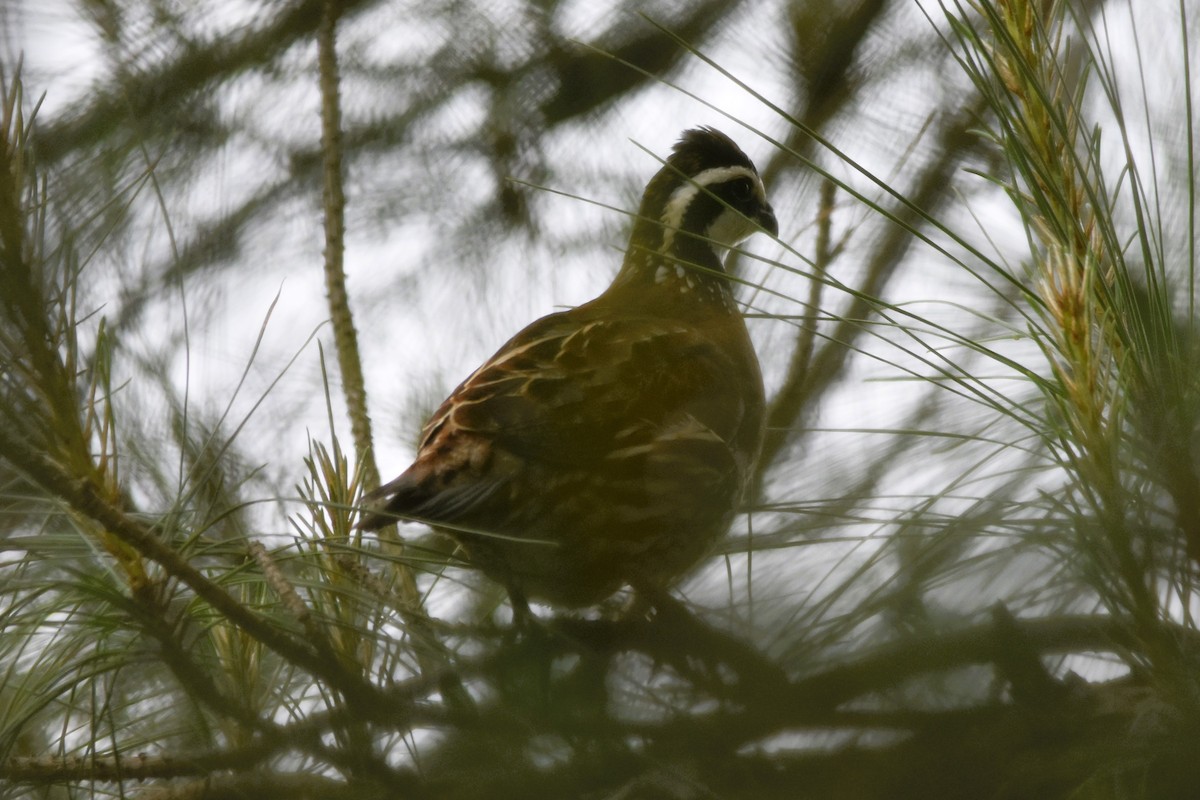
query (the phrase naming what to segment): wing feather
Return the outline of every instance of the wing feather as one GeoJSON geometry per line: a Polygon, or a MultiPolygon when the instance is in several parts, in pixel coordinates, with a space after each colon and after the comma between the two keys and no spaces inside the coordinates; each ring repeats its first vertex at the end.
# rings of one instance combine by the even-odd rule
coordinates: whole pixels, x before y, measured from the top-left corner
{"type": "MultiPolygon", "coordinates": [[[[657,499],[666,504],[676,501],[671,490],[692,492],[726,484],[741,467],[734,451],[745,416],[744,390],[728,379],[735,373],[722,349],[687,322],[651,316],[580,320],[569,311],[540,319],[511,340],[458,387],[427,422],[414,464],[395,481],[372,494],[387,499],[387,513],[449,523],[462,522],[504,527],[490,518],[505,510],[504,498],[512,486],[575,485],[598,479],[623,492],[630,506],[651,505],[655,492],[667,492],[657,499]]],[[[377,527],[387,521],[371,517],[363,527],[377,527]]]]}

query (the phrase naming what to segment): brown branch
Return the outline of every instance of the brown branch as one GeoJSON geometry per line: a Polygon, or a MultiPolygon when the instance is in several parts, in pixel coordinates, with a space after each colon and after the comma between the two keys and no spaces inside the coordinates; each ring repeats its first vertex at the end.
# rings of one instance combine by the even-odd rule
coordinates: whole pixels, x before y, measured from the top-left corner
{"type": "MultiPolygon", "coordinates": [[[[823,729],[895,729],[923,735],[944,735],[947,729],[962,729],[962,736],[984,735],[998,719],[1021,723],[1027,710],[1035,712],[1031,723],[1086,733],[1088,720],[1105,718],[1119,725],[1137,717],[1139,704],[1112,710],[1104,699],[1106,686],[1066,697],[1069,702],[1050,715],[1014,704],[991,704],[949,711],[845,709],[847,703],[884,692],[913,678],[983,663],[1000,664],[1016,636],[1030,657],[1079,652],[1125,651],[1130,645],[1128,630],[1120,621],[1102,617],[1069,617],[1020,621],[1007,618],[957,631],[902,641],[854,661],[790,682],[752,646],[693,618],[677,603],[650,620],[638,617],[614,621],[552,620],[548,638],[521,639],[486,656],[474,674],[486,680],[522,664],[522,670],[538,669],[531,656],[551,662],[568,651],[595,656],[641,651],[662,664],[721,664],[758,685],[716,695],[736,702],[708,715],[682,714],[660,722],[625,720],[608,715],[582,714],[578,705],[562,702],[513,706],[510,701],[494,701],[481,714],[465,715],[422,705],[405,723],[371,708],[365,716],[340,708],[264,735],[264,739],[241,750],[186,758],[136,757],[118,765],[111,759],[56,761],[17,759],[0,766],[0,777],[23,782],[60,782],[74,780],[130,780],[238,769],[241,760],[257,764],[290,746],[376,785],[403,788],[410,796],[492,778],[515,785],[537,786],[542,768],[515,755],[501,775],[492,775],[485,753],[500,750],[521,753],[524,740],[550,731],[578,741],[625,741],[632,736],[645,743],[641,755],[616,748],[604,759],[606,774],[617,782],[652,763],[666,763],[683,752],[702,759],[706,753],[721,759],[711,777],[728,776],[733,753],[746,744],[784,730],[823,729]],[[368,718],[394,730],[414,722],[444,731],[451,759],[438,746],[425,756],[426,773],[420,777],[377,764],[364,766],[350,751],[324,746],[322,732],[368,718]],[[480,763],[460,757],[482,747],[480,763]]],[[[571,761],[553,782],[588,779],[589,766],[571,761]]],[[[563,676],[566,702],[587,693],[575,676],[563,676]]],[[[433,690],[435,683],[424,676],[404,688],[405,696],[433,690]]],[[[588,672],[588,679],[605,686],[605,670],[588,672]]],[[[813,752],[812,759],[836,759],[837,753],[813,752]]],[[[1172,633],[1195,640],[1195,634],[1176,627],[1172,633]]],[[[1028,743],[1022,739],[1010,743],[1014,750],[1028,743]]]]}
{"type": "MultiPolygon", "coordinates": [[[[213,775],[197,781],[155,785],[135,794],[126,795],[134,800],[243,800],[248,797],[263,800],[382,800],[399,796],[389,787],[357,781],[348,782],[304,772],[295,773],[261,772],[256,771],[226,775],[213,775]]],[[[406,792],[403,797],[416,797],[406,792]]]]}
{"type": "Polygon", "coordinates": [[[248,768],[260,763],[276,749],[273,745],[258,743],[234,750],[217,750],[181,756],[162,754],[101,755],[88,757],[12,758],[0,763],[0,778],[8,781],[24,783],[36,783],[88,781],[120,781],[208,774],[213,771],[248,768]]]}
{"type": "Polygon", "coordinates": [[[149,592],[143,592],[138,596],[127,598],[121,597],[118,602],[127,603],[127,609],[146,635],[158,642],[160,658],[177,680],[189,699],[240,725],[263,731],[273,726],[257,717],[253,709],[227,695],[219,689],[212,676],[202,665],[196,662],[180,640],[178,628],[166,619],[164,599],[149,592]]]}
{"type": "MultiPolygon", "coordinates": [[[[362,472],[361,483],[367,492],[379,486],[380,479],[372,447],[372,434],[358,341],[346,289],[344,266],[345,198],[343,187],[341,125],[336,36],[340,7],[339,0],[325,0],[318,36],[318,56],[322,102],[322,153],[324,166],[325,246],[325,277],[338,361],[357,456],[362,472]]],[[[423,671],[449,675],[444,656],[436,645],[436,638],[421,611],[422,597],[411,568],[399,558],[403,551],[403,545],[392,526],[384,538],[394,557],[392,561],[406,609],[402,617],[414,633],[414,652],[423,671]]],[[[466,700],[469,695],[449,678],[448,697],[466,700]]]]}
{"type": "MultiPolygon", "coordinates": [[[[925,170],[913,192],[904,198],[897,199],[890,215],[892,220],[874,250],[874,255],[867,264],[865,274],[847,308],[827,338],[828,344],[816,352],[808,364],[789,404],[796,414],[814,405],[822,394],[832,386],[841,374],[848,355],[878,306],[878,299],[916,239],[912,231],[927,222],[949,195],[953,174],[974,140],[971,131],[981,112],[983,100],[978,100],[946,123],[934,152],[939,154],[937,160],[925,170]]],[[[793,430],[786,432],[785,440],[776,446],[776,455],[786,445],[795,441],[798,434],[793,430]]],[[[775,421],[777,428],[791,427],[779,413],[775,421]]],[[[762,470],[771,465],[764,459],[762,470]]]]}
{"type": "Polygon", "coordinates": [[[251,555],[259,565],[268,584],[280,599],[288,613],[303,624],[310,637],[323,637],[314,624],[311,612],[262,543],[258,541],[252,541],[248,548],[251,555]]]}
{"type": "MultiPolygon", "coordinates": [[[[992,664],[1003,674],[1005,650],[1018,638],[1028,657],[1087,652],[1126,652],[1133,643],[1126,624],[1106,617],[1070,617],[985,623],[936,635],[914,637],[790,683],[769,675],[779,669],[767,662],[759,691],[745,692],[720,676],[750,677],[764,657],[750,644],[726,641],[728,634],[713,635],[700,620],[648,620],[638,616],[617,620],[556,619],[549,622],[550,636],[523,638],[489,657],[496,663],[480,677],[501,681],[517,667],[523,676],[562,662],[563,654],[580,654],[579,666],[547,679],[542,692],[509,692],[487,704],[474,719],[449,717],[439,725],[442,743],[423,754],[425,785],[444,788],[445,796],[476,798],[491,796],[580,796],[582,786],[598,797],[625,797],[614,788],[660,768],[677,766],[721,797],[795,797],[796,780],[769,792],[758,783],[722,792],[721,784],[755,775],[754,781],[805,762],[831,783],[845,780],[844,760],[872,759],[884,747],[897,755],[873,765],[880,788],[862,797],[929,796],[996,796],[994,792],[945,794],[883,791],[889,777],[939,785],[930,765],[912,762],[949,752],[951,766],[969,756],[974,766],[954,776],[970,783],[975,769],[993,770],[978,778],[982,787],[1025,754],[1044,753],[1043,764],[1070,767],[1073,780],[1082,781],[1105,760],[1096,745],[1125,747],[1128,755],[1174,733],[1180,709],[1167,708],[1150,687],[1059,683],[1054,704],[1003,701],[989,696],[978,705],[931,711],[917,698],[913,708],[897,708],[889,691],[921,676],[934,677],[980,664],[992,664]],[[643,653],[658,671],[666,663],[691,685],[675,711],[668,703],[648,716],[605,713],[608,672],[594,667],[629,652],[643,653]],[[902,734],[891,744],[876,742],[827,747],[818,739],[809,747],[763,751],[754,745],[777,734],[798,735],[834,729],[850,734],[886,730],[902,734]],[[605,753],[601,766],[586,759],[568,759],[550,770],[526,756],[526,743],[547,735],[595,745],[605,753]],[[1122,735],[1148,713],[1166,728],[1131,738],[1122,735]],[[697,713],[708,697],[721,701],[717,712],[697,713]],[[720,665],[709,681],[695,665],[720,665]],[[1096,761],[1079,762],[1077,756],[1096,753],[1096,761]],[[1057,749],[1046,755],[1047,740],[1057,749]]],[[[1172,625],[1169,632],[1196,643],[1196,633],[1172,625]]],[[[990,680],[982,676],[976,686],[985,690],[990,680]]],[[[855,797],[853,791],[819,796],[855,797]]],[[[1058,797],[1064,795],[1036,793],[1021,796],[1058,797]]]]}
{"type": "MultiPolygon", "coordinates": [[[[682,627],[675,618],[666,630],[655,621],[636,619],[613,621],[556,620],[552,628],[564,634],[558,644],[563,652],[582,647],[599,653],[641,652],[662,663],[681,664],[696,660],[724,664],[740,676],[757,681],[762,691],[745,692],[746,686],[732,687],[727,697],[747,703],[745,710],[687,717],[637,728],[637,734],[652,738],[712,741],[732,748],[784,728],[819,726],[829,721],[830,714],[848,702],[880,693],[921,675],[950,671],[978,664],[1007,664],[1012,660],[1002,651],[1018,637],[1028,657],[1086,652],[1126,653],[1133,644],[1127,624],[1109,617],[1067,616],[1053,618],[982,623],[968,628],[907,639],[851,661],[796,680],[780,680],[781,668],[768,660],[752,646],[724,633],[696,635],[708,626],[697,619],[682,627]],[[669,628],[692,633],[676,637],[669,628]]],[[[1200,648],[1200,636],[1181,627],[1171,626],[1171,634],[1189,639],[1191,647],[1200,648]]],[[[685,611],[672,609],[672,617],[685,611]]]]}
{"type": "Polygon", "coordinates": [[[324,0],[318,34],[318,58],[321,98],[321,124],[325,247],[324,252],[324,274],[336,349],[357,457],[362,469],[365,489],[369,491],[379,486],[379,474],[371,447],[372,435],[357,335],[347,295],[344,266],[345,232],[345,198],[343,180],[339,79],[336,49],[336,29],[342,6],[339,0],[324,0]]]}
{"type": "Polygon", "coordinates": [[[292,663],[327,681],[353,702],[369,705],[383,703],[387,705],[385,696],[369,683],[347,672],[334,662],[323,659],[309,647],[240,603],[222,588],[211,581],[145,526],[105,500],[90,481],[72,477],[50,459],[4,428],[0,428],[0,454],[15,467],[53,496],[60,498],[74,511],[98,523],[105,531],[133,548],[144,557],[159,564],[169,574],[189,587],[233,624],[292,663]]]}
{"type": "MultiPolygon", "coordinates": [[[[640,85],[659,80],[675,68],[687,54],[687,50],[678,46],[675,37],[639,24],[631,17],[632,24],[619,25],[585,47],[554,45],[546,58],[522,66],[525,71],[545,70],[559,88],[538,108],[546,125],[552,127],[597,110],[627,95],[640,85]]],[[[695,42],[707,36],[737,10],[740,3],[727,0],[706,0],[701,3],[680,4],[686,15],[669,20],[676,35],[695,42]]],[[[519,76],[504,75],[499,79],[515,82],[519,76]]]]}
{"type": "MultiPolygon", "coordinates": [[[[322,798],[351,800],[394,797],[396,786],[359,782],[349,783],[305,772],[289,773],[256,770],[244,771],[260,763],[272,749],[261,745],[251,745],[237,750],[208,752],[182,756],[140,753],[132,756],[101,756],[82,758],[13,758],[0,766],[0,778],[16,783],[37,784],[95,781],[103,782],[160,780],[192,776],[205,776],[199,781],[159,783],[129,796],[144,800],[213,800],[217,798],[322,798]]],[[[416,783],[408,780],[403,782],[407,797],[420,796],[412,793],[416,783]]]]}
{"type": "Polygon", "coordinates": [[[837,184],[827,180],[822,183],[817,223],[817,237],[813,262],[813,276],[809,281],[809,292],[786,376],[780,388],[772,398],[767,411],[766,432],[753,486],[762,486],[762,479],[768,467],[773,464],[788,441],[790,431],[803,412],[807,396],[803,390],[805,379],[812,357],[821,298],[827,272],[834,255],[831,246],[831,223],[837,184]]]}
{"type": "MultiPolygon", "coordinates": [[[[792,682],[788,688],[772,695],[769,702],[737,714],[718,712],[701,719],[674,720],[659,727],[658,736],[682,741],[702,740],[732,748],[785,729],[822,724],[831,712],[850,701],[883,692],[917,676],[998,661],[998,649],[1015,629],[1032,651],[1045,655],[1084,652],[1124,652],[1130,643],[1127,627],[1119,621],[1101,617],[1060,617],[1049,619],[1018,621],[1007,632],[998,632],[994,624],[983,624],[966,629],[906,640],[853,661],[792,682]]],[[[1196,636],[1179,629],[1180,635],[1196,636]]],[[[642,734],[653,735],[648,729],[642,734]]]]}
{"type": "MultiPolygon", "coordinates": [[[[318,28],[323,0],[299,0],[285,5],[278,14],[262,15],[269,23],[259,28],[251,28],[244,36],[216,41],[210,45],[184,48],[178,58],[159,67],[147,69],[124,81],[120,91],[95,91],[91,100],[78,114],[38,129],[36,136],[38,157],[44,163],[52,163],[65,158],[79,148],[98,145],[102,139],[134,121],[154,122],[173,118],[180,108],[194,108],[197,96],[211,86],[251,69],[270,64],[287,52],[297,41],[305,39],[318,28]]],[[[341,0],[343,14],[367,4],[366,0],[341,0]]]]}

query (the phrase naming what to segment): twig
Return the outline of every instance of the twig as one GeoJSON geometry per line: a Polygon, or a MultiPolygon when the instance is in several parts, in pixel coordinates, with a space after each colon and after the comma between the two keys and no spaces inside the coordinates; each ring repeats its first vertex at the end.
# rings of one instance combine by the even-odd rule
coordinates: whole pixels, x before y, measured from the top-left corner
{"type": "Polygon", "coordinates": [[[386,698],[371,684],[348,673],[337,664],[323,659],[308,646],[244,606],[223,589],[211,581],[145,526],[106,501],[89,480],[73,478],[47,457],[5,429],[0,427],[0,452],[16,468],[52,495],[58,497],[76,512],[99,523],[105,531],[133,548],[144,557],[159,564],[169,574],[188,586],[233,624],[289,661],[324,679],[351,699],[364,704],[386,703],[386,698]]]}
{"type": "Polygon", "coordinates": [[[804,391],[805,379],[812,358],[818,314],[826,275],[833,257],[831,245],[831,224],[836,184],[826,179],[822,184],[813,270],[813,277],[809,282],[809,293],[785,380],[771,401],[767,414],[767,430],[757,468],[758,475],[753,485],[762,486],[763,477],[790,439],[791,429],[804,411],[807,396],[804,391]]]}
{"type": "Polygon", "coordinates": [[[364,474],[363,483],[368,491],[379,485],[379,474],[371,449],[372,435],[357,335],[347,296],[344,267],[345,229],[345,197],[343,185],[341,124],[338,65],[336,51],[336,28],[341,6],[339,0],[325,0],[317,33],[321,98],[321,135],[322,139],[324,227],[325,238],[324,259],[324,275],[337,355],[357,456],[364,474]]]}
{"type": "Polygon", "coordinates": [[[283,574],[278,565],[259,541],[252,541],[247,549],[259,565],[268,584],[280,598],[286,610],[296,619],[303,624],[310,636],[319,635],[323,638],[323,634],[314,626],[311,612],[290,582],[283,574]]]}

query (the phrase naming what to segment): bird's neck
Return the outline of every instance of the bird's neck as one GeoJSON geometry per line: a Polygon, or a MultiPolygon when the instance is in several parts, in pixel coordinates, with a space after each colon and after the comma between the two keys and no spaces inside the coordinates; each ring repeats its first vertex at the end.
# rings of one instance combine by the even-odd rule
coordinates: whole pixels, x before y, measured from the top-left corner
{"type": "Polygon", "coordinates": [[[678,231],[664,231],[661,226],[649,226],[637,225],[631,238],[622,268],[611,288],[636,289],[655,294],[678,295],[704,305],[715,303],[728,310],[735,310],[732,289],[720,256],[712,243],[702,238],[688,235],[678,231]]]}

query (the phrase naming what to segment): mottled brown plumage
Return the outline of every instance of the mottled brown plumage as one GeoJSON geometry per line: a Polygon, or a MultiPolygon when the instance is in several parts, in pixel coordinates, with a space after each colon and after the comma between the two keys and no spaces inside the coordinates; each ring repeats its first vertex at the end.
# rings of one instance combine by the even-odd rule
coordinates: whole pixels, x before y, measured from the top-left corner
{"type": "Polygon", "coordinates": [[[728,527],[761,444],[764,392],[757,360],[722,266],[723,250],[761,227],[775,234],[776,222],[753,164],[731,140],[711,128],[687,131],[646,189],[622,269],[608,290],[585,305],[539,319],[516,335],[454,391],[425,426],[414,464],[370,497],[379,504],[361,527],[378,528],[397,517],[430,522],[460,541],[470,562],[515,594],[560,605],[579,606],[597,603],[625,584],[647,589],[664,589],[695,565],[728,527]]]}

